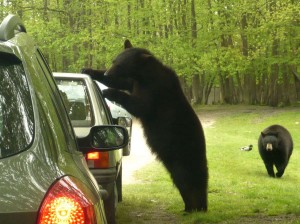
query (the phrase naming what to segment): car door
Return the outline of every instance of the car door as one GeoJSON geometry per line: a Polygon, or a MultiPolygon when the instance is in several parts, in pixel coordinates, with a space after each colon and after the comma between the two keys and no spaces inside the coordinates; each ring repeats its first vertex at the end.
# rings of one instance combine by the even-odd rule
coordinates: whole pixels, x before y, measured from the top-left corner
{"type": "MultiPolygon", "coordinates": [[[[92,174],[90,173],[86,163],[85,158],[82,153],[78,149],[76,144],[76,140],[75,135],[68,116],[67,115],[66,109],[62,101],[62,99],[54,79],[51,72],[44,59],[42,53],[38,50],[36,55],[38,61],[45,76],[45,81],[49,82],[49,90],[48,90],[51,94],[52,101],[56,108],[57,112],[60,116],[58,117],[63,128],[61,131],[61,135],[67,140],[66,145],[67,146],[66,151],[75,163],[81,172],[82,175],[91,180],[94,186],[99,191],[98,185],[92,174]]],[[[67,170],[71,169],[68,164],[60,163],[67,170]]]]}

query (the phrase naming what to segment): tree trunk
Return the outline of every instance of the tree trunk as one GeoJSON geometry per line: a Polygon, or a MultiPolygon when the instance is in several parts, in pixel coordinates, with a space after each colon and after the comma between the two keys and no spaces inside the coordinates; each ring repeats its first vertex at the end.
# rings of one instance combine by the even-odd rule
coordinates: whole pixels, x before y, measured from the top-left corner
{"type": "MultiPolygon", "coordinates": [[[[200,85],[200,79],[199,74],[194,74],[193,77],[192,81],[193,99],[195,104],[200,104],[202,100],[203,96],[203,90],[200,85]]],[[[191,35],[192,41],[191,46],[194,50],[196,48],[197,34],[197,24],[195,6],[195,0],[192,0],[191,3],[191,35]]],[[[195,57],[197,57],[196,55],[195,57]]],[[[203,83],[202,84],[203,86],[203,83]]]]}
{"type": "MultiPolygon", "coordinates": [[[[270,78],[269,96],[269,100],[268,104],[271,106],[275,106],[274,107],[278,105],[278,88],[279,68],[279,64],[276,62],[271,65],[270,78]]],[[[278,38],[277,39],[277,34],[276,30],[274,30],[272,36],[273,36],[272,53],[273,58],[276,58],[279,54],[278,50],[280,42],[278,38]]],[[[271,14],[274,14],[276,11],[276,0],[272,0],[270,4],[270,10],[271,14]]]]}
{"type": "Polygon", "coordinates": [[[193,75],[192,83],[192,87],[193,99],[192,99],[194,104],[199,104],[201,103],[200,90],[200,80],[199,75],[193,75]]]}
{"type": "Polygon", "coordinates": [[[296,66],[291,66],[291,68],[290,68],[293,75],[295,84],[296,98],[297,101],[300,101],[300,76],[297,72],[297,70],[296,66]]]}
{"type": "MultiPolygon", "coordinates": [[[[227,71],[221,71],[221,69],[219,73],[220,79],[220,87],[223,99],[221,100],[225,103],[231,104],[236,102],[236,97],[234,84],[232,74],[231,74],[227,71]]],[[[229,5],[228,8],[223,8],[219,10],[219,14],[221,21],[221,34],[220,38],[221,44],[221,49],[228,49],[232,47],[233,47],[233,45],[232,34],[227,32],[226,28],[228,25],[230,20],[230,16],[227,10],[231,7],[229,5]]],[[[224,1],[220,1],[223,3],[224,5],[224,1]]]]}
{"type": "Polygon", "coordinates": [[[232,104],[237,102],[236,98],[236,94],[234,92],[234,88],[233,79],[231,75],[230,77],[227,73],[223,73],[223,75],[220,71],[219,75],[220,81],[221,103],[232,104]]]}
{"type": "Polygon", "coordinates": [[[185,78],[183,76],[179,76],[179,80],[181,85],[182,90],[184,93],[188,101],[191,102],[192,96],[192,92],[190,87],[186,82],[185,78]]]}
{"type": "Polygon", "coordinates": [[[282,69],[283,87],[281,91],[280,90],[281,94],[282,101],[284,106],[287,106],[291,104],[289,94],[290,96],[290,90],[289,92],[290,86],[290,82],[289,69],[287,63],[283,64],[282,69]]]}
{"type": "Polygon", "coordinates": [[[269,88],[268,103],[269,105],[274,107],[278,105],[278,82],[279,70],[279,66],[276,62],[275,64],[271,65],[271,73],[270,77],[269,88]]]}
{"type": "MultiPolygon", "coordinates": [[[[255,104],[256,100],[256,92],[255,73],[248,70],[243,74],[243,86],[241,94],[242,95],[241,99],[243,103],[250,104],[255,104]]],[[[242,46],[242,54],[246,60],[249,55],[249,49],[248,38],[246,34],[246,30],[248,26],[247,19],[247,13],[242,14],[241,26],[242,30],[241,34],[242,46]]]]}
{"type": "MultiPolygon", "coordinates": [[[[210,81],[206,81],[205,84],[203,92],[204,92],[204,104],[208,105],[206,104],[208,104],[208,100],[211,93],[212,88],[214,84],[215,78],[217,76],[211,76],[209,80],[210,81]]],[[[203,77],[205,78],[205,73],[203,73],[203,77]]]]}

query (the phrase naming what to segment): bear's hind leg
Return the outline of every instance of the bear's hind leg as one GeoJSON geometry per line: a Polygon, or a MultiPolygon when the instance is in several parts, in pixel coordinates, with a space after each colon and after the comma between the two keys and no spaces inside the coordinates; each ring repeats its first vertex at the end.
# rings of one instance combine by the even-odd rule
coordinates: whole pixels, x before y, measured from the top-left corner
{"type": "Polygon", "coordinates": [[[186,190],[185,193],[181,194],[185,204],[185,212],[196,212],[194,211],[206,212],[208,207],[207,202],[207,197],[206,192],[201,192],[201,190],[199,189],[196,189],[192,190],[186,190]]]}
{"type": "Polygon", "coordinates": [[[178,189],[184,202],[185,206],[185,212],[190,212],[199,211],[206,212],[208,208],[207,195],[207,187],[208,175],[206,170],[203,175],[199,175],[191,176],[189,172],[185,172],[184,170],[180,170],[178,166],[175,170],[171,171],[171,175],[174,183],[178,189]],[[200,178],[200,180],[195,181],[195,178],[200,178]]]}

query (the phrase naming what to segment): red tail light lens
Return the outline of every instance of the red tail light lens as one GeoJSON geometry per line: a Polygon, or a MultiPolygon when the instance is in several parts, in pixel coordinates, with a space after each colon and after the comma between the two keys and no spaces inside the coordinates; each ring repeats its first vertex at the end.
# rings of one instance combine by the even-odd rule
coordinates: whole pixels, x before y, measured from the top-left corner
{"type": "Polygon", "coordinates": [[[91,152],[87,154],[87,159],[90,160],[99,160],[100,158],[100,152],[91,152]]]}
{"type": "Polygon", "coordinates": [[[94,208],[95,201],[93,201],[93,196],[92,192],[81,183],[74,178],[66,176],[58,181],[51,187],[49,191],[46,195],[40,208],[38,220],[37,224],[96,224],[96,218],[94,208]]]}
{"type": "Polygon", "coordinates": [[[89,168],[109,168],[109,153],[107,152],[90,152],[86,154],[86,160],[89,168]]]}

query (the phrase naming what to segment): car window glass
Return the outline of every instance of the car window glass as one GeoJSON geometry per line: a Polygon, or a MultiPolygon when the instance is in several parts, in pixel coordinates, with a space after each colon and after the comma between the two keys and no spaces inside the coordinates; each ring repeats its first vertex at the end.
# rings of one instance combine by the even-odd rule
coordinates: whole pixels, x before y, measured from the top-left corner
{"type": "MultiPolygon", "coordinates": [[[[45,107],[47,106],[50,111],[52,117],[50,122],[58,122],[58,125],[55,124],[53,130],[58,137],[61,138],[61,141],[66,141],[67,145],[67,149],[70,151],[77,151],[76,141],[72,126],[66,113],[66,111],[54,79],[50,70],[41,52],[37,50],[36,58],[40,66],[38,67],[37,73],[40,74],[40,78],[42,82],[46,83],[43,88],[39,90],[45,93],[41,95],[47,96],[51,97],[46,101],[50,105],[44,105],[45,107]]],[[[40,98],[42,97],[44,96],[40,96],[40,98]]]]}
{"type": "MultiPolygon", "coordinates": [[[[0,136],[2,136],[3,124],[3,110],[4,106],[3,108],[2,103],[0,103],[0,136]]],[[[3,102],[4,100],[4,99],[1,95],[0,97],[0,102],[3,102]]]]}
{"type": "Polygon", "coordinates": [[[96,89],[97,93],[99,96],[101,106],[101,110],[100,112],[102,113],[100,113],[102,117],[102,120],[106,123],[104,124],[108,124],[108,122],[112,120],[111,113],[106,102],[102,96],[102,91],[99,84],[98,83],[100,82],[95,81],[94,82],[96,89]]]}
{"type": "Polygon", "coordinates": [[[90,99],[88,94],[86,85],[83,80],[77,79],[63,79],[56,78],[56,82],[61,94],[70,118],[74,126],[92,126],[93,112],[92,114],[90,99]]]}
{"type": "Polygon", "coordinates": [[[34,129],[34,117],[30,91],[24,69],[20,60],[14,56],[6,53],[0,53],[0,158],[6,157],[17,153],[26,149],[31,143],[33,139],[34,129]]]}

